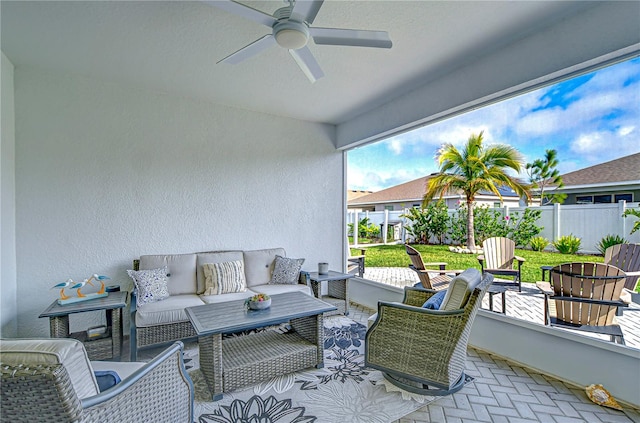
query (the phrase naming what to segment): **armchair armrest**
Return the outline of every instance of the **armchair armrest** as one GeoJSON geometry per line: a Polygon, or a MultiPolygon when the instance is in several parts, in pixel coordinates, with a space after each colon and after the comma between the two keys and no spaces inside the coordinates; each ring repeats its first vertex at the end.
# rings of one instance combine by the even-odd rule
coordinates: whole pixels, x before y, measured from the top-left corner
{"type": "Polygon", "coordinates": [[[518,261],[518,264],[519,266],[526,261],[526,259],[518,256],[514,256],[514,259],[518,261]]]}
{"type": "Polygon", "coordinates": [[[182,356],[183,342],[176,342],[134,373],[113,387],[97,395],[80,400],[86,421],[109,421],[111,415],[114,419],[129,421],[157,421],[192,422],[194,418],[193,412],[194,386],[186,371],[182,356]]]}
{"type": "Polygon", "coordinates": [[[549,282],[544,282],[540,281],[542,282],[536,282],[536,287],[546,296],[553,296],[554,293],[549,282]]]}

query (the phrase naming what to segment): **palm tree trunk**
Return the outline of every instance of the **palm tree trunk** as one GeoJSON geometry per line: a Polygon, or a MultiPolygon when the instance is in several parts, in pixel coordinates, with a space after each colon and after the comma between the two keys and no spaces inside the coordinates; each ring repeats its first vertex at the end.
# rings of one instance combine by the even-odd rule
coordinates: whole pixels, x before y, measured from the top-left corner
{"type": "Polygon", "coordinates": [[[474,225],[474,219],[473,200],[467,199],[467,247],[471,252],[475,252],[476,248],[475,242],[474,225]]]}

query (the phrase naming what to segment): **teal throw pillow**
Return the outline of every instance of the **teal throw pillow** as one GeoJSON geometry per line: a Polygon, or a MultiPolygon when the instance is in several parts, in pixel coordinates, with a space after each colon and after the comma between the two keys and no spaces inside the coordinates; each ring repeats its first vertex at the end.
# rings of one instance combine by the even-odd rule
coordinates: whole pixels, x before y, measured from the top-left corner
{"type": "Polygon", "coordinates": [[[423,304],[422,308],[437,310],[439,309],[443,301],[446,294],[446,290],[442,290],[433,295],[423,304]]]}

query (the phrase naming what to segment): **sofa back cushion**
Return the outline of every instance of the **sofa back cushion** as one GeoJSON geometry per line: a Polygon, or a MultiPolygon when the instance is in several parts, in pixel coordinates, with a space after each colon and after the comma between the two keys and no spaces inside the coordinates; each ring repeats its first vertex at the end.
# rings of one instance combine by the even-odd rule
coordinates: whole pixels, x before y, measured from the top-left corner
{"type": "Polygon", "coordinates": [[[0,362],[4,364],[28,366],[40,364],[44,365],[61,364],[65,367],[77,396],[81,399],[99,394],[99,388],[85,349],[82,343],[78,340],[66,338],[58,338],[56,339],[3,339],[0,343],[0,362]]]}
{"type": "Polygon", "coordinates": [[[268,284],[271,279],[271,276],[274,269],[274,264],[276,255],[287,257],[284,248],[273,248],[271,249],[266,249],[246,251],[243,252],[244,257],[245,271],[247,286],[250,287],[258,285],[268,284]]]}
{"type": "Polygon", "coordinates": [[[243,253],[242,251],[221,251],[217,252],[197,253],[196,265],[197,267],[197,294],[199,295],[203,294],[206,288],[205,285],[205,277],[203,267],[204,264],[211,264],[235,261],[244,260],[243,253]]]}
{"type": "Polygon", "coordinates": [[[197,289],[196,276],[196,254],[175,254],[171,255],[145,255],[140,257],[140,270],[147,269],[156,269],[167,265],[168,271],[168,290],[170,295],[195,294],[197,289]]]}

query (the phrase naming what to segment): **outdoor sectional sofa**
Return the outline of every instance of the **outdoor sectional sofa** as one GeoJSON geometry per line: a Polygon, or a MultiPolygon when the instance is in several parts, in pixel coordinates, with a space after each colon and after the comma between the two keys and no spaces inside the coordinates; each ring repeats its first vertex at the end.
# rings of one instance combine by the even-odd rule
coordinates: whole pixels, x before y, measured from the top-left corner
{"type": "Polygon", "coordinates": [[[287,256],[283,247],[249,251],[221,251],[184,254],[144,255],[133,261],[133,272],[145,270],[167,268],[166,286],[169,296],[159,301],[147,302],[141,306],[140,292],[132,294],[131,307],[131,361],[136,361],[139,349],[194,337],[196,334],[185,312],[185,308],[194,306],[246,299],[258,293],[270,295],[298,291],[313,295],[308,283],[306,272],[299,272],[303,259],[281,259],[287,256]],[[205,286],[205,264],[221,264],[230,263],[240,264],[246,280],[246,288],[243,292],[223,293],[211,295],[211,290],[205,286]],[[276,256],[280,256],[277,273],[281,276],[283,268],[295,263],[299,264],[293,283],[273,283],[276,256]]]}

